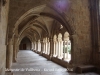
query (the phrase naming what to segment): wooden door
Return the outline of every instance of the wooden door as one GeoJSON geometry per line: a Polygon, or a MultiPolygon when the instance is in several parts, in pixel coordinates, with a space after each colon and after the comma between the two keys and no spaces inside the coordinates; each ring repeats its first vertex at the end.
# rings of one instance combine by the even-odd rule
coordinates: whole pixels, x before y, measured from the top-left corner
{"type": "Polygon", "coordinates": [[[26,44],[23,44],[23,50],[26,50],[26,44]]]}

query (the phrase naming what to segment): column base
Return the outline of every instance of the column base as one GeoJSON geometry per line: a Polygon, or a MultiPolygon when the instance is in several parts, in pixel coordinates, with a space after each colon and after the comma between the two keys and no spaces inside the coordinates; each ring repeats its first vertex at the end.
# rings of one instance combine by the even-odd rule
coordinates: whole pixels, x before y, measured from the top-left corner
{"type": "Polygon", "coordinates": [[[49,54],[50,60],[53,56],[53,54],[49,54]]]}
{"type": "Polygon", "coordinates": [[[41,52],[41,54],[42,56],[43,52],[41,52]]]}
{"type": "Polygon", "coordinates": [[[16,63],[17,62],[15,58],[13,61],[13,63],[16,63]]]}
{"type": "Polygon", "coordinates": [[[6,71],[5,74],[6,75],[12,75],[14,74],[10,71],[6,71]]]}
{"type": "Polygon", "coordinates": [[[63,61],[65,58],[62,58],[63,61]]]}

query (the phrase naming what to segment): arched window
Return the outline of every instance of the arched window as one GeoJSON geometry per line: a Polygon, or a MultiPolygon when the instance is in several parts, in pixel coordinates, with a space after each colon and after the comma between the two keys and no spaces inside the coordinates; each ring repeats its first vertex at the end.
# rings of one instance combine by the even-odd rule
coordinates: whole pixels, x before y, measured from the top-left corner
{"type": "Polygon", "coordinates": [[[71,60],[71,41],[69,39],[69,34],[70,33],[66,32],[65,31],[64,38],[63,51],[63,59],[69,61],[71,60]]]}
{"type": "Polygon", "coordinates": [[[58,52],[57,50],[58,54],[58,58],[63,58],[63,47],[62,34],[60,32],[58,35],[58,52]]]}

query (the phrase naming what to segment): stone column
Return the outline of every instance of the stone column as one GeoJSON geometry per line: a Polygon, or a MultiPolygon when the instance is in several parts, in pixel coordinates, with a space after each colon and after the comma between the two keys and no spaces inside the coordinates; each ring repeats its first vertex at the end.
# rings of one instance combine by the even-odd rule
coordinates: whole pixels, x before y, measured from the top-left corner
{"type": "Polygon", "coordinates": [[[37,43],[38,47],[36,48],[38,48],[37,52],[38,50],[39,52],[39,39],[37,43]]]}
{"type": "Polygon", "coordinates": [[[64,47],[63,51],[64,49],[63,54],[63,61],[65,58],[65,41],[63,43],[64,47]]]}
{"type": "Polygon", "coordinates": [[[6,68],[10,69],[12,65],[13,57],[13,50],[12,39],[8,39],[9,41],[8,42],[6,54],[6,68]]]}
{"type": "Polygon", "coordinates": [[[64,56],[63,55],[63,41],[61,41],[60,44],[60,57],[64,56]]]}
{"type": "Polygon", "coordinates": [[[45,53],[45,42],[43,42],[43,53],[45,53]]]}
{"type": "Polygon", "coordinates": [[[45,54],[47,54],[47,42],[46,40],[45,47],[46,47],[45,54]]]}
{"type": "Polygon", "coordinates": [[[49,46],[48,50],[49,49],[48,55],[49,55],[50,51],[50,42],[49,43],[48,42],[49,46]]]}
{"type": "Polygon", "coordinates": [[[56,48],[56,45],[54,41],[54,51],[53,55],[55,56],[56,54],[56,50],[55,52],[56,48]]]}
{"type": "Polygon", "coordinates": [[[33,42],[33,52],[35,49],[35,42],[33,42]]]}
{"type": "Polygon", "coordinates": [[[41,50],[41,44],[39,39],[38,45],[39,43],[38,47],[39,53],[41,50]]]}
{"type": "Polygon", "coordinates": [[[58,58],[58,42],[56,40],[56,54],[58,58]]]}
{"type": "Polygon", "coordinates": [[[67,43],[67,50],[66,57],[68,60],[68,40],[67,43]]]}
{"type": "Polygon", "coordinates": [[[75,56],[76,58],[75,54],[75,50],[76,51],[78,46],[76,42],[77,40],[77,36],[75,35],[71,35],[69,39],[70,39],[71,43],[71,63],[72,61],[75,65],[76,63],[77,62],[75,56]]]}
{"type": "Polygon", "coordinates": [[[49,39],[48,37],[47,44],[47,53],[49,56],[50,50],[50,44],[49,39]]]}
{"type": "Polygon", "coordinates": [[[47,46],[45,41],[45,55],[46,53],[46,46],[47,46]]]}
{"type": "Polygon", "coordinates": [[[17,50],[16,46],[17,48],[17,38],[19,37],[14,36],[14,38],[13,45],[14,43],[13,48],[13,62],[16,62],[17,52],[16,48],[17,50]]]}
{"type": "Polygon", "coordinates": [[[16,57],[17,59],[17,55],[19,51],[19,44],[16,44],[16,51],[15,49],[16,53],[16,55],[15,53],[16,57]]]}
{"type": "Polygon", "coordinates": [[[41,55],[43,52],[43,46],[44,48],[43,40],[41,40],[41,55]]]}
{"type": "Polygon", "coordinates": [[[36,51],[38,51],[38,41],[36,41],[36,51]]]}
{"type": "Polygon", "coordinates": [[[58,57],[60,57],[60,41],[58,41],[58,57]]]}
{"type": "Polygon", "coordinates": [[[50,55],[49,53],[50,58],[53,57],[53,46],[54,46],[53,42],[53,38],[50,38],[50,55]]]}
{"type": "Polygon", "coordinates": [[[32,41],[32,52],[34,49],[34,45],[32,41]]]}
{"type": "Polygon", "coordinates": [[[34,51],[36,51],[36,40],[34,43],[34,51]]]}

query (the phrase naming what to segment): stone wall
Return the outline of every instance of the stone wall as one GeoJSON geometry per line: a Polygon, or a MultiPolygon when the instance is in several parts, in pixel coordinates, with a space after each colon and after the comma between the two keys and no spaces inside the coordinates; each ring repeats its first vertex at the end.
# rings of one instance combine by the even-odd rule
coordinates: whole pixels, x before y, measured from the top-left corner
{"type": "Polygon", "coordinates": [[[64,14],[68,15],[66,17],[69,23],[73,28],[75,32],[75,33],[73,36],[74,41],[73,39],[74,45],[73,43],[74,51],[73,49],[74,57],[73,55],[76,64],[88,64],[90,61],[92,49],[90,48],[92,48],[91,45],[91,30],[90,17],[89,4],[88,0],[70,0],[70,6],[71,4],[70,11],[64,14]]]}
{"type": "MultiPolygon", "coordinates": [[[[0,24],[0,75],[4,75],[5,71],[5,66],[6,62],[5,64],[6,60],[6,44],[5,46],[6,40],[6,36],[7,24],[8,18],[7,20],[8,16],[8,10],[9,0],[7,0],[7,2],[5,6],[2,5],[0,5],[1,11],[0,9],[1,13],[0,16],[1,14],[0,19],[1,19],[0,24]]],[[[0,4],[3,4],[1,2],[0,2],[0,4]]]]}

